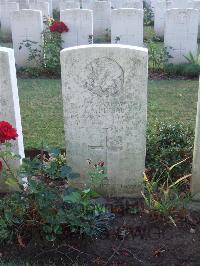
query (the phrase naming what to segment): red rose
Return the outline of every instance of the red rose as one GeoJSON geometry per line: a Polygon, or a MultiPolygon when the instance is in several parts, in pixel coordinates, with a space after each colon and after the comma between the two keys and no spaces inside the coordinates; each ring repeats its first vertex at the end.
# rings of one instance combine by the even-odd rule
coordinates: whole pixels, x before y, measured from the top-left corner
{"type": "Polygon", "coordinates": [[[15,140],[18,136],[18,135],[15,128],[13,128],[11,124],[6,121],[0,121],[0,143],[5,143],[5,141],[11,140],[15,140]]]}
{"type": "Polygon", "coordinates": [[[61,22],[57,21],[54,21],[53,23],[49,28],[51,32],[57,32],[61,33],[70,31],[69,30],[68,27],[63,23],[65,22],[59,21],[61,22]]]}
{"type": "Polygon", "coordinates": [[[0,161],[0,173],[2,171],[3,167],[2,161],[0,161]]]}

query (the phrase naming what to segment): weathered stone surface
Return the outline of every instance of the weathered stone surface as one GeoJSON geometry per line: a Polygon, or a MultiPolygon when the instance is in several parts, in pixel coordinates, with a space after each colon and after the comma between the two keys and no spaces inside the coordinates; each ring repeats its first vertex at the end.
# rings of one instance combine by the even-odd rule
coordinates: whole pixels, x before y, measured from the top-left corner
{"type": "Polygon", "coordinates": [[[79,2],[71,1],[61,1],[60,4],[60,11],[67,9],[81,8],[80,7],[80,3],[79,2]]]}
{"type": "Polygon", "coordinates": [[[109,32],[111,28],[111,3],[108,1],[95,1],[93,5],[93,26],[94,36],[101,36],[109,32]]]}
{"type": "MultiPolygon", "coordinates": [[[[16,141],[12,141],[13,145],[12,151],[24,158],[24,154],[23,137],[22,133],[21,120],[19,102],[17,83],[16,74],[14,52],[12,49],[0,47],[0,121],[7,121],[13,125],[17,130],[19,136],[16,141]]],[[[13,166],[19,166],[21,160],[12,161],[13,166]]],[[[0,192],[8,189],[0,183],[0,192]]]]}
{"type": "Polygon", "coordinates": [[[164,37],[165,20],[166,10],[167,10],[166,6],[166,2],[162,0],[163,1],[157,1],[157,2],[154,9],[154,28],[156,35],[158,35],[160,37],[164,37]]]}
{"type": "Polygon", "coordinates": [[[38,2],[34,3],[30,3],[30,9],[34,10],[38,10],[42,12],[42,16],[45,17],[49,17],[50,15],[50,13],[49,2],[38,2]]]}
{"type": "Polygon", "coordinates": [[[40,45],[42,45],[42,38],[41,34],[43,30],[43,27],[42,12],[38,10],[28,10],[25,9],[23,10],[13,12],[11,20],[12,34],[13,46],[15,54],[15,60],[17,65],[20,66],[31,66],[31,62],[28,62],[29,52],[28,47],[27,49],[24,45],[21,49],[18,48],[22,45],[20,43],[27,40],[34,42],[36,42],[36,44],[32,44],[32,48],[36,48],[40,50],[41,49],[40,45]]]}
{"type": "Polygon", "coordinates": [[[198,10],[194,9],[179,9],[173,8],[175,9],[168,9],[166,13],[165,33],[164,38],[165,46],[167,47],[170,54],[173,58],[169,59],[171,63],[177,63],[175,64],[187,62],[184,56],[191,52],[196,55],[197,49],[197,45],[198,25],[199,15],[198,10]]]}
{"type": "Polygon", "coordinates": [[[111,13],[111,42],[114,43],[122,44],[139,46],[143,46],[143,10],[141,9],[127,8],[123,8],[121,9],[113,9],[111,13]]]}
{"type": "Polygon", "coordinates": [[[29,9],[29,0],[18,0],[19,4],[19,8],[22,9],[29,9]]]}
{"type": "Polygon", "coordinates": [[[88,177],[88,166],[86,160],[91,159],[95,162],[102,160],[104,161],[107,169],[108,178],[104,180],[101,190],[106,194],[114,196],[133,196],[140,195],[141,185],[143,178],[143,174],[145,162],[146,138],[147,102],[147,64],[148,58],[147,49],[130,46],[120,45],[91,45],[64,49],[61,52],[62,88],[64,108],[64,121],[67,155],[70,163],[74,171],[81,173],[81,179],[77,182],[84,184],[88,177]]]}
{"type": "Polygon", "coordinates": [[[123,8],[132,8],[143,9],[143,1],[139,0],[111,0],[111,4],[112,8],[116,9],[123,8]]]}
{"type": "Polygon", "coordinates": [[[200,1],[198,0],[194,0],[190,3],[190,7],[198,10],[199,15],[198,30],[198,37],[200,40],[200,1]]]}
{"type": "Polygon", "coordinates": [[[1,25],[1,29],[2,37],[5,39],[11,38],[11,17],[13,12],[19,10],[19,4],[14,2],[6,2],[8,3],[4,3],[0,4],[0,9],[1,25]]]}
{"type": "Polygon", "coordinates": [[[199,90],[197,107],[196,123],[195,136],[194,148],[193,157],[193,169],[192,174],[191,191],[194,196],[195,194],[194,199],[195,199],[199,201],[200,199],[200,87],[199,90]]]}
{"type": "Polygon", "coordinates": [[[193,0],[166,0],[167,6],[168,9],[175,8],[182,8],[180,9],[185,8],[189,8],[192,1],[193,0]]]}
{"type": "Polygon", "coordinates": [[[69,9],[67,10],[62,10],[61,13],[61,21],[62,21],[68,26],[69,30],[69,32],[65,33],[62,34],[63,44],[63,48],[65,48],[79,45],[83,45],[92,43],[93,37],[92,39],[93,33],[93,19],[92,12],[91,10],[79,9],[69,9]]]}
{"type": "Polygon", "coordinates": [[[83,0],[81,1],[82,3],[82,8],[85,9],[93,10],[93,8],[94,0],[83,0]]]}

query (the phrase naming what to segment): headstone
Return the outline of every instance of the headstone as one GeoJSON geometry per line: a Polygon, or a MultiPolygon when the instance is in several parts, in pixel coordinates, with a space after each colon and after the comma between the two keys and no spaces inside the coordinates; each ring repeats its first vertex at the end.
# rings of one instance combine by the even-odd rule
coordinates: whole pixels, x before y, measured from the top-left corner
{"type": "Polygon", "coordinates": [[[88,166],[86,160],[91,158],[93,162],[104,161],[107,171],[107,179],[104,180],[100,190],[106,194],[112,196],[139,196],[141,192],[145,162],[146,138],[145,134],[146,130],[147,110],[147,74],[148,56],[147,49],[137,47],[121,45],[99,45],[81,46],[72,48],[68,48],[61,51],[62,88],[64,109],[64,123],[66,143],[66,149],[70,164],[75,172],[81,173],[81,178],[76,181],[79,185],[84,184],[88,178],[88,166]]]}
{"type": "Polygon", "coordinates": [[[128,0],[127,0],[125,1],[124,1],[122,9],[123,8],[130,8],[143,9],[143,1],[128,0]]]}
{"type": "Polygon", "coordinates": [[[91,10],[79,9],[67,9],[69,10],[65,10],[61,11],[61,21],[62,21],[68,26],[69,30],[69,32],[65,33],[62,34],[63,44],[63,48],[81,45],[91,44],[93,41],[93,19],[92,12],[91,10]]]}
{"type": "Polygon", "coordinates": [[[59,11],[60,6],[59,5],[60,1],[56,0],[52,0],[52,9],[55,10],[59,11]]]}
{"type": "Polygon", "coordinates": [[[199,15],[198,10],[194,9],[174,9],[176,8],[167,10],[166,15],[165,31],[164,38],[165,46],[167,47],[168,51],[172,57],[168,62],[178,64],[188,62],[183,56],[187,56],[189,52],[196,54],[197,50],[197,45],[198,25],[199,15]]]}
{"type": "Polygon", "coordinates": [[[43,30],[42,12],[38,10],[22,10],[18,11],[14,11],[12,17],[11,21],[12,29],[12,37],[16,63],[19,67],[30,66],[30,62],[28,62],[29,53],[29,49],[23,45],[23,46],[20,50],[21,43],[28,40],[32,42],[36,42],[36,44],[33,44],[33,48],[41,50],[42,41],[42,37],[41,34],[43,30]]]}
{"type": "Polygon", "coordinates": [[[62,10],[69,9],[80,8],[80,4],[78,2],[72,1],[61,1],[60,4],[60,12],[62,10]]]}
{"type": "Polygon", "coordinates": [[[190,6],[191,0],[167,0],[166,3],[167,3],[167,7],[168,9],[175,8],[182,8],[180,9],[185,8],[189,8],[190,6]]]}
{"type": "MultiPolygon", "coordinates": [[[[52,4],[53,6],[52,0],[46,0],[44,1],[49,3],[49,12],[51,17],[53,17],[53,8],[52,4]]],[[[41,1],[42,0],[40,0],[40,1],[41,1]]]]}
{"type": "Polygon", "coordinates": [[[197,111],[196,120],[195,139],[194,143],[193,162],[193,167],[191,185],[191,191],[194,196],[195,201],[196,200],[200,200],[200,87],[199,90],[198,96],[197,111]]]}
{"type": "Polygon", "coordinates": [[[199,18],[198,29],[198,39],[200,39],[200,0],[194,0],[190,3],[190,7],[198,10],[199,14],[199,18]]]}
{"type": "Polygon", "coordinates": [[[164,1],[157,1],[156,5],[154,9],[154,28],[156,35],[160,37],[164,37],[165,20],[166,10],[167,10],[166,6],[166,2],[164,1]]]}
{"type": "Polygon", "coordinates": [[[42,15],[43,19],[45,16],[46,18],[49,17],[50,17],[50,13],[49,4],[48,2],[37,2],[35,3],[30,3],[30,9],[35,10],[40,10],[42,13],[42,15]]]}
{"type": "Polygon", "coordinates": [[[95,1],[93,5],[93,26],[94,36],[100,36],[104,35],[110,31],[111,27],[111,3],[107,1],[95,1]]]}
{"type": "Polygon", "coordinates": [[[111,0],[111,6],[113,9],[126,8],[132,8],[143,9],[143,1],[139,0],[111,0]]]}
{"type": "Polygon", "coordinates": [[[14,2],[6,2],[8,3],[0,4],[1,22],[1,26],[2,38],[5,39],[11,39],[11,17],[13,12],[19,10],[19,4],[14,2]]]}
{"type": "Polygon", "coordinates": [[[85,9],[93,10],[93,6],[94,0],[82,0],[82,8],[85,9]]]}
{"type": "Polygon", "coordinates": [[[113,43],[126,44],[128,45],[143,46],[143,9],[123,8],[121,9],[113,9],[111,13],[111,42],[113,43]]]}
{"type": "MultiPolygon", "coordinates": [[[[8,48],[0,47],[0,121],[7,121],[12,124],[12,126],[16,128],[19,136],[15,141],[12,141],[13,146],[12,148],[14,152],[24,158],[24,152],[23,139],[21,121],[19,102],[17,82],[16,75],[15,63],[14,52],[13,50],[8,48]]],[[[15,166],[19,166],[21,160],[15,160],[15,166]]]]}
{"type": "Polygon", "coordinates": [[[19,8],[22,9],[29,9],[29,0],[18,0],[19,4],[19,8]]]}

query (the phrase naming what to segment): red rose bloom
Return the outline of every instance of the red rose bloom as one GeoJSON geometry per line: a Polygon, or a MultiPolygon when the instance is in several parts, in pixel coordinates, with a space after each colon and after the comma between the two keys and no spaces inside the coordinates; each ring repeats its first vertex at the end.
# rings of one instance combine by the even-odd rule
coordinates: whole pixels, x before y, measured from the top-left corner
{"type": "Polygon", "coordinates": [[[11,124],[6,121],[0,121],[0,143],[4,143],[9,140],[15,140],[18,136],[18,135],[15,128],[13,128],[11,124]]]}
{"type": "Polygon", "coordinates": [[[0,161],[0,173],[2,171],[3,167],[2,161],[0,161]]]}
{"type": "Polygon", "coordinates": [[[65,22],[59,21],[61,22],[57,21],[54,21],[53,23],[49,28],[51,32],[56,32],[60,33],[67,32],[69,31],[68,27],[63,23],[65,22]]]}

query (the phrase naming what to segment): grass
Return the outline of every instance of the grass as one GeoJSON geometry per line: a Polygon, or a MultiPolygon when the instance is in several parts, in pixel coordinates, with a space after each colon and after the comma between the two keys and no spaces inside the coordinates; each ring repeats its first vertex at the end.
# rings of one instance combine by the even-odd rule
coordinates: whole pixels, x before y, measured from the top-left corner
{"type": "MultiPolygon", "coordinates": [[[[57,147],[64,148],[64,138],[63,117],[61,88],[61,84],[60,80],[42,79],[18,79],[18,83],[21,109],[22,121],[25,145],[26,149],[35,148],[41,148],[42,143],[57,147]]],[[[148,126],[153,126],[157,121],[170,123],[181,122],[190,125],[194,128],[195,124],[196,108],[198,85],[198,80],[164,80],[162,81],[149,81],[148,88],[148,126]]]]}

